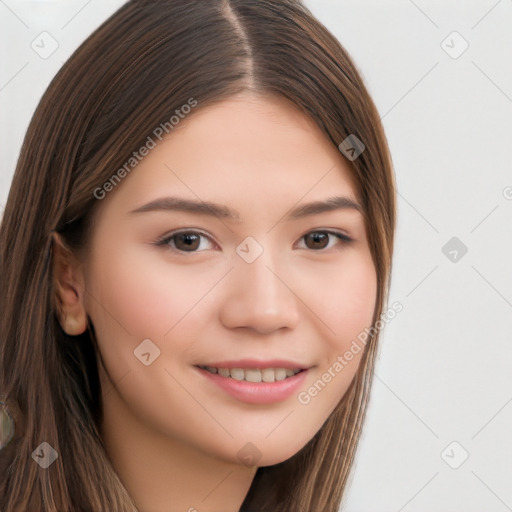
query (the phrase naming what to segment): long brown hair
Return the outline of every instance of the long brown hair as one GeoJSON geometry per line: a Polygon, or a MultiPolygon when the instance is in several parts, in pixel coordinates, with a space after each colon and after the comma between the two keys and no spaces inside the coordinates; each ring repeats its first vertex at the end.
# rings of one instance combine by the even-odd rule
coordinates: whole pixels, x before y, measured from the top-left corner
{"type": "MultiPolygon", "coordinates": [[[[5,511],[137,511],[136,506],[119,479],[105,451],[98,427],[102,412],[93,327],[78,338],[70,338],[61,330],[56,316],[52,266],[52,231],[60,232],[69,246],[78,251],[86,247],[91,216],[99,202],[93,192],[107,182],[157,127],[193,97],[198,103],[196,110],[248,90],[285,97],[315,121],[336,147],[352,133],[365,143],[365,151],[355,160],[348,159],[364,210],[367,232],[377,277],[377,295],[374,322],[381,316],[388,292],[395,221],[395,193],[391,160],[379,115],[351,59],[339,43],[298,0],[130,0],[102,24],[71,56],[47,89],[31,121],[19,157],[0,230],[0,392],[16,422],[16,435],[0,453],[0,510],[5,511]],[[45,440],[60,455],[47,470],[32,461],[32,453],[45,440]]],[[[359,438],[368,400],[379,333],[370,337],[356,375],[347,393],[316,435],[298,454],[278,465],[258,469],[241,511],[334,512],[339,508],[359,438]]]]}

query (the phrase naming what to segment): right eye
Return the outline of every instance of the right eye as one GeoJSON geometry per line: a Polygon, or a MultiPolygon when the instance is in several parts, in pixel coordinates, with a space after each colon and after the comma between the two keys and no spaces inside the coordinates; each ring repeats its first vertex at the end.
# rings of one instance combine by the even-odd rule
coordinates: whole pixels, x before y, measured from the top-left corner
{"type": "Polygon", "coordinates": [[[181,231],[169,233],[155,243],[157,244],[155,245],[169,248],[174,251],[185,252],[201,252],[210,248],[213,248],[214,244],[208,236],[198,231],[189,231],[181,230],[181,231]],[[204,246],[209,243],[211,247],[204,246]]]}

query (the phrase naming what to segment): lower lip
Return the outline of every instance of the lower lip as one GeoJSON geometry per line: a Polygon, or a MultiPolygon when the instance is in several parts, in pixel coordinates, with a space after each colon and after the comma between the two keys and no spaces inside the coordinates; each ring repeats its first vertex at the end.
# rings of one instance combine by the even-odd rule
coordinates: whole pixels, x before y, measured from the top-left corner
{"type": "Polygon", "coordinates": [[[276,381],[272,383],[253,383],[245,381],[241,381],[227,377],[223,377],[200,368],[196,367],[202,375],[209,379],[220,387],[224,391],[235,398],[245,403],[260,404],[268,404],[282,402],[298,391],[306,378],[308,371],[304,370],[291,377],[289,377],[281,381],[276,381]]]}

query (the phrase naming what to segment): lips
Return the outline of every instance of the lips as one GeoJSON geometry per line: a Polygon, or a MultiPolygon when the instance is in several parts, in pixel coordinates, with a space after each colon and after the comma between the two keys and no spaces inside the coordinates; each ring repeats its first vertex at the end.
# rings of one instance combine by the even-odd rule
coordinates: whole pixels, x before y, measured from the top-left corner
{"type": "Polygon", "coordinates": [[[284,360],[264,360],[245,359],[234,361],[220,361],[194,365],[198,372],[210,382],[217,386],[226,393],[239,401],[254,404],[271,404],[285,401],[298,391],[305,381],[312,367],[302,365],[296,362],[284,360]]]}

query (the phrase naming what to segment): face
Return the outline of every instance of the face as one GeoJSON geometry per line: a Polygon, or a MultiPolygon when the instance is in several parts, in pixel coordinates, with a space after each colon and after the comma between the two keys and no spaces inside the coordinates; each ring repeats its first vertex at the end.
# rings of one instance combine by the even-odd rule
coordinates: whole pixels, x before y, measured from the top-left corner
{"type": "Polygon", "coordinates": [[[364,350],[353,351],[349,361],[346,356],[358,334],[371,325],[376,295],[376,278],[356,189],[343,156],[314,123],[282,99],[244,95],[198,110],[152,150],[99,205],[84,267],[85,308],[95,330],[101,359],[100,369],[105,410],[118,399],[125,403],[124,413],[137,420],[149,433],[181,443],[210,456],[233,462],[253,462],[260,466],[276,464],[294,455],[313,437],[342,398],[354,376],[364,350]]]}

